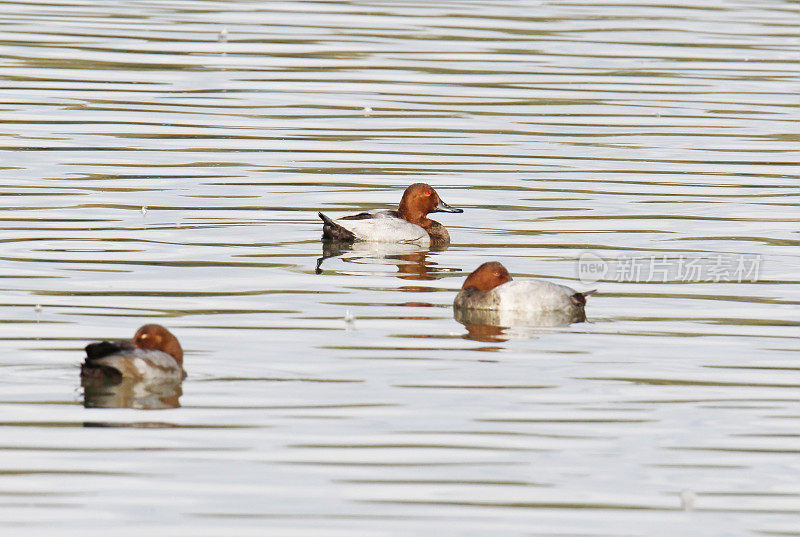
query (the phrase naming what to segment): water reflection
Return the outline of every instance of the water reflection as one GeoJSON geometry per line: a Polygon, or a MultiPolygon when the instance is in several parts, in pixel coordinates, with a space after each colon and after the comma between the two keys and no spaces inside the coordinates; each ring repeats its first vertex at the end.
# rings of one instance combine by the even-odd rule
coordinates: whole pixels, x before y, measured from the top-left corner
{"type": "MultiPolygon", "coordinates": [[[[318,258],[315,271],[318,275],[323,273],[322,265],[325,260],[332,258],[338,258],[347,263],[382,265],[396,265],[399,274],[399,278],[407,280],[432,280],[436,279],[435,273],[441,270],[438,264],[429,258],[430,252],[440,252],[448,249],[447,245],[424,247],[415,244],[393,243],[361,242],[350,243],[339,241],[322,241],[322,256],[318,258]]],[[[425,287],[426,291],[433,288],[425,287]]]]}
{"type": "MultiPolygon", "coordinates": [[[[400,275],[399,278],[409,280],[432,280],[436,278],[432,275],[433,268],[439,264],[427,259],[429,252],[425,251],[393,256],[389,257],[402,262],[397,264],[400,275]]],[[[447,248],[446,246],[439,249],[443,250],[447,248]]]]}
{"type": "Polygon", "coordinates": [[[575,323],[587,321],[584,309],[567,311],[562,310],[540,311],[483,310],[454,307],[454,318],[468,330],[463,338],[484,342],[502,342],[512,338],[530,338],[535,337],[543,332],[542,328],[553,327],[563,327],[575,323]]]}
{"type": "Polygon", "coordinates": [[[179,399],[182,394],[182,383],[166,380],[154,381],[134,380],[127,377],[116,383],[83,376],[81,383],[84,391],[84,408],[126,408],[152,410],[175,408],[180,407],[179,399]]]}

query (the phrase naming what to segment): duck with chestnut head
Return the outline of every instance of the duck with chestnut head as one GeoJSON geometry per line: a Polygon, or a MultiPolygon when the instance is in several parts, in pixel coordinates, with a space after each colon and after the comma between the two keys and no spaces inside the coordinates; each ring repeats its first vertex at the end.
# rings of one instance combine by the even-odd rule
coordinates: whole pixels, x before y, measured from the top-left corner
{"type": "Polygon", "coordinates": [[[334,220],[320,212],[319,216],[323,221],[323,240],[345,241],[347,242],[364,241],[398,243],[413,243],[425,246],[449,244],[450,236],[446,228],[442,224],[426,217],[433,212],[463,213],[463,210],[452,207],[442,201],[435,190],[430,185],[423,183],[414,183],[405,190],[397,210],[384,210],[364,212],[334,220]]]}
{"type": "Polygon", "coordinates": [[[484,318],[524,318],[530,320],[528,324],[553,325],[567,324],[585,320],[585,307],[587,298],[597,291],[579,292],[569,287],[539,279],[513,280],[507,269],[500,262],[492,261],[483,264],[468,276],[454,300],[454,307],[461,317],[466,318],[479,317],[484,318]],[[488,314],[479,312],[499,312],[505,315],[494,313],[488,314]]]}
{"type": "Polygon", "coordinates": [[[105,341],[89,344],[86,348],[86,358],[81,367],[81,378],[86,381],[118,383],[123,379],[150,382],[154,381],[179,382],[186,376],[183,366],[183,350],[178,340],[169,330],[158,324],[146,324],[138,329],[133,338],[129,340],[105,341]]]}

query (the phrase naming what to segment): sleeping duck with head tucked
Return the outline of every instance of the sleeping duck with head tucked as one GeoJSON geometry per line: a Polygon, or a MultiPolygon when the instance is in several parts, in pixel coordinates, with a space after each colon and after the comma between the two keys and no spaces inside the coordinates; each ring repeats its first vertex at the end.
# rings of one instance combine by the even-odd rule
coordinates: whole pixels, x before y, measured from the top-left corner
{"type": "Polygon", "coordinates": [[[430,185],[423,183],[414,183],[405,190],[397,210],[383,210],[364,212],[334,220],[320,212],[319,216],[323,221],[323,240],[346,241],[346,242],[365,241],[391,243],[414,243],[422,246],[447,245],[451,237],[443,225],[427,217],[428,213],[437,212],[462,213],[462,209],[452,207],[441,200],[436,192],[430,185]]]}
{"type": "Polygon", "coordinates": [[[181,382],[186,375],[183,366],[183,350],[177,338],[163,326],[156,324],[147,324],[139,328],[131,340],[103,341],[86,345],[86,358],[81,367],[81,377],[84,381],[117,383],[125,379],[148,382],[181,382]]]}
{"type": "Polygon", "coordinates": [[[531,324],[552,326],[584,321],[587,297],[595,294],[596,290],[579,292],[569,287],[539,279],[513,280],[507,269],[496,260],[481,265],[467,277],[454,301],[454,307],[459,317],[471,321],[481,319],[484,324],[495,324],[487,321],[495,321],[500,324],[509,324],[508,319],[527,321],[531,324]]]}

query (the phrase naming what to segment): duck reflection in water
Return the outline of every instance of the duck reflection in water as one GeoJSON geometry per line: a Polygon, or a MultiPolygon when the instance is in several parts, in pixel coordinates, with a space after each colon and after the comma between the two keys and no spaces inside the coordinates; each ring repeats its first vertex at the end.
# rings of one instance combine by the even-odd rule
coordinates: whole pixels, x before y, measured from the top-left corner
{"type": "MultiPolygon", "coordinates": [[[[439,252],[447,249],[447,244],[433,247],[425,247],[414,244],[401,244],[366,242],[360,242],[348,243],[340,241],[323,241],[322,257],[318,258],[315,270],[316,274],[323,274],[322,263],[329,258],[338,258],[347,263],[382,265],[396,265],[398,270],[399,278],[409,280],[436,280],[437,263],[428,259],[431,252],[439,252]]],[[[433,291],[437,289],[425,287],[433,291]]]]}
{"type": "MultiPolygon", "coordinates": [[[[413,244],[396,244],[369,242],[360,242],[348,243],[340,241],[323,241],[323,255],[318,259],[315,272],[321,275],[323,271],[321,265],[326,259],[337,257],[347,263],[374,265],[396,265],[399,279],[414,281],[434,281],[438,272],[453,270],[440,267],[437,263],[429,259],[429,255],[433,252],[439,252],[447,249],[448,244],[441,244],[430,247],[425,247],[413,244]]],[[[398,290],[410,293],[429,293],[439,291],[436,287],[425,285],[403,285],[398,290]]],[[[398,305],[410,307],[435,307],[432,303],[419,300],[413,300],[398,305]]],[[[422,320],[429,319],[429,316],[417,316],[403,318],[422,320]]]]}
{"type": "Polygon", "coordinates": [[[115,384],[111,382],[98,382],[94,379],[82,378],[82,385],[84,392],[84,408],[127,408],[153,410],[175,408],[180,407],[179,399],[182,394],[182,387],[180,382],[156,382],[138,381],[124,378],[115,384]]]}
{"type": "Polygon", "coordinates": [[[541,280],[531,280],[513,281],[506,268],[500,262],[486,262],[468,276],[454,301],[454,315],[457,321],[465,325],[468,331],[467,338],[482,341],[504,341],[511,337],[529,337],[542,330],[530,330],[536,328],[565,326],[586,320],[585,307],[587,297],[596,291],[578,292],[568,287],[541,280]]]}
{"type": "Polygon", "coordinates": [[[459,308],[454,308],[454,319],[464,325],[467,331],[463,338],[486,342],[502,342],[512,338],[530,338],[545,332],[545,328],[563,327],[575,323],[586,321],[585,311],[568,312],[558,311],[532,312],[484,310],[475,310],[459,308]]]}
{"type": "Polygon", "coordinates": [[[86,347],[86,358],[81,367],[81,382],[84,389],[84,407],[92,407],[158,409],[178,407],[182,380],[187,376],[183,368],[183,351],[176,337],[161,325],[148,324],[141,327],[131,340],[104,341],[90,344],[86,347]]]}

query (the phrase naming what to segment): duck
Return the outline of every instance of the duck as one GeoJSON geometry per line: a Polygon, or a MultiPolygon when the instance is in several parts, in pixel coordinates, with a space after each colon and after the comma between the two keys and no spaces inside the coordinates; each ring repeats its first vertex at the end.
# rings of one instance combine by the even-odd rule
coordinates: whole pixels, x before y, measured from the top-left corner
{"type": "Polygon", "coordinates": [[[81,378],[85,381],[120,383],[123,379],[148,382],[180,382],[187,376],[183,366],[183,351],[178,339],[168,330],[160,324],[145,324],[138,329],[132,339],[91,343],[85,347],[86,357],[81,367],[81,378]]]}
{"type": "Polygon", "coordinates": [[[584,310],[588,296],[595,294],[597,290],[579,292],[566,286],[539,279],[521,280],[513,280],[508,271],[500,262],[492,261],[482,264],[466,278],[454,301],[454,307],[458,309],[526,312],[536,314],[550,312],[562,312],[570,318],[585,318],[584,310]]]}
{"type": "Polygon", "coordinates": [[[435,190],[427,183],[416,183],[409,186],[404,192],[397,210],[380,210],[359,213],[333,220],[321,212],[317,213],[323,221],[323,240],[343,241],[347,242],[364,241],[391,243],[416,243],[424,246],[449,244],[450,236],[446,228],[438,222],[427,218],[428,214],[434,212],[463,213],[463,209],[452,207],[441,200],[435,190]]]}

